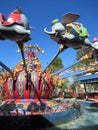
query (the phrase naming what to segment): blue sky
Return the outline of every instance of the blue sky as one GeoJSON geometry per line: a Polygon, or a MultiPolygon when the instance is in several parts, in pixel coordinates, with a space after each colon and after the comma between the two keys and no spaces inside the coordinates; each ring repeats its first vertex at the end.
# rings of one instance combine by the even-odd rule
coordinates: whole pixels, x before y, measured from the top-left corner
{"type": "MultiPolygon", "coordinates": [[[[35,27],[36,29],[31,31],[31,38],[33,39],[26,43],[28,44],[31,43],[34,45],[34,44],[38,44],[39,46],[40,47],[44,49],[45,53],[44,55],[40,53],[38,56],[41,61],[42,65],[42,68],[45,68],[47,62],[49,62],[53,56],[57,53],[59,45],[52,41],[49,36],[44,33],[43,29],[46,27],[47,27],[49,31],[51,28],[51,21],[56,18],[57,18],[61,21],[63,15],[68,12],[71,12],[80,14],[80,18],[76,21],[83,23],[83,25],[87,28],[90,35],[89,40],[90,38],[91,42],[94,37],[98,37],[98,9],[97,4],[98,6],[98,0],[53,0],[0,0],[0,12],[3,13],[6,19],[8,18],[8,16],[15,8],[20,7],[22,8],[24,14],[27,16],[30,26],[35,27]]],[[[16,53],[16,52],[18,48],[15,42],[7,40],[3,41],[1,39],[0,44],[0,61],[1,61],[9,67],[14,67],[17,62],[21,59],[21,55],[18,53],[16,53]]],[[[67,67],[67,66],[72,64],[73,63],[75,58],[76,52],[74,49],[70,48],[63,52],[59,55],[62,58],[64,66],[67,67]]]]}

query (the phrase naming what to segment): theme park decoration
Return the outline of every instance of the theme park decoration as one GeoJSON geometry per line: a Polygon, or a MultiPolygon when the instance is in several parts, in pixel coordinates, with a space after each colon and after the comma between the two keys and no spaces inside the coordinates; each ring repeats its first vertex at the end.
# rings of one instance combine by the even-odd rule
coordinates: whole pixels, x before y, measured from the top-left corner
{"type": "MultiPolygon", "coordinates": [[[[75,109],[75,106],[78,106],[78,102],[74,107],[73,103],[74,105],[76,101],[75,99],[64,101],[66,100],[61,100],[59,99],[57,100],[54,98],[55,88],[58,84],[61,84],[64,80],[65,79],[60,79],[59,76],[54,76],[47,68],[43,73],[41,66],[39,58],[37,57],[37,53],[40,52],[43,54],[44,51],[36,45],[33,46],[32,44],[28,45],[24,44],[23,48],[23,52],[25,52],[25,56],[23,60],[16,64],[16,68],[14,69],[9,69],[4,63],[0,62],[0,65],[6,70],[5,72],[0,74],[0,96],[1,100],[0,111],[0,117],[4,117],[6,121],[6,117],[10,117],[10,116],[16,120],[18,116],[19,118],[21,115],[23,119],[26,116],[33,117],[32,122],[33,122],[32,127],[34,128],[38,128],[40,127],[36,124],[41,122],[41,127],[49,127],[56,126],[57,122],[59,124],[67,122],[72,119],[71,116],[73,116],[77,117],[80,115],[80,111],[77,109],[75,109]],[[35,118],[36,116],[40,116],[44,118],[47,124],[46,126],[43,122],[44,121],[40,121],[35,118]],[[58,118],[55,117],[59,117],[63,119],[61,120],[58,118]],[[23,61],[24,59],[25,61],[24,63],[23,61]],[[68,114],[69,116],[66,115],[68,114]],[[24,65],[25,62],[25,66],[24,65]]],[[[10,123],[14,125],[14,120],[10,123]]],[[[20,128],[21,127],[22,123],[19,123],[20,128]]],[[[20,52],[20,48],[19,48],[17,52],[20,52]]],[[[1,123],[2,122],[2,118],[0,118],[1,123]]]]}
{"type": "MultiPolygon", "coordinates": [[[[7,39],[13,41],[17,43],[19,48],[17,52],[21,52],[22,58],[22,60],[17,63],[15,69],[11,69],[8,67],[2,62],[0,62],[0,64],[6,71],[0,73],[0,96],[1,100],[0,109],[0,121],[3,128],[5,129],[3,123],[10,123],[5,121],[9,116],[10,122],[11,120],[10,125],[12,127],[20,127],[20,129],[22,129],[21,124],[22,126],[22,122],[15,126],[16,119],[18,121],[17,122],[26,117],[26,121],[30,122],[29,123],[29,127],[37,127],[35,128],[42,127],[50,127],[65,123],[73,119],[72,117],[77,118],[81,113],[79,102],[78,103],[76,99],[64,99],[54,98],[54,95],[56,86],[64,81],[64,77],[60,77],[58,74],[67,69],[65,68],[62,70],[57,71],[53,75],[48,68],[52,63],[55,59],[65,48],[72,47],[75,49],[77,49],[85,45],[92,47],[91,44],[86,43],[88,35],[87,31],[82,35],[86,37],[81,40],[81,39],[76,38],[77,32],[75,31],[74,30],[75,34],[69,34],[69,37],[70,35],[72,39],[68,39],[68,37],[66,37],[65,32],[70,33],[69,31],[70,29],[72,33],[73,31],[73,27],[76,27],[76,23],[74,24],[72,23],[72,28],[71,26],[65,26],[68,24],[72,22],[74,22],[78,17],[79,19],[79,15],[74,14],[70,13],[66,15],[63,16],[62,23],[60,23],[56,20],[52,22],[52,32],[49,32],[45,29],[44,31],[51,36],[52,39],[61,44],[62,44],[63,47],[59,48],[58,52],[56,54],[49,63],[43,71],[41,65],[39,58],[37,57],[37,53],[40,52],[44,55],[44,50],[42,49],[37,45],[27,45],[26,42],[30,40],[30,29],[27,18],[22,13],[21,9],[16,9],[15,11],[10,14],[7,20],[5,20],[3,14],[0,15],[0,38],[1,40],[5,40],[7,39]],[[17,118],[20,117],[22,118],[17,118]]],[[[88,54],[84,56],[78,61],[71,66],[69,68],[78,63],[90,57],[88,54]]],[[[86,30],[86,29],[81,26],[82,30],[86,30]]],[[[24,121],[23,124],[25,124],[24,121]]],[[[9,124],[6,125],[9,126],[9,124]]]]}

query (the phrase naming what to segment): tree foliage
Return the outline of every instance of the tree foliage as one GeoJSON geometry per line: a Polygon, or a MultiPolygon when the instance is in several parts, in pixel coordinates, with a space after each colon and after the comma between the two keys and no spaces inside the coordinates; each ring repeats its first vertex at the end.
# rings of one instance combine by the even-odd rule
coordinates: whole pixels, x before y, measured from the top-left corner
{"type": "MultiPolygon", "coordinates": [[[[92,58],[87,59],[83,61],[82,61],[73,67],[72,66],[72,70],[76,70],[74,69],[77,68],[88,67],[90,63],[95,61],[95,59],[91,57],[92,58]]],[[[88,49],[88,52],[84,53],[83,49],[78,49],[76,53],[76,59],[75,60],[77,61],[81,58],[90,51],[88,49]]]]}
{"type": "Polygon", "coordinates": [[[53,73],[60,69],[64,67],[63,62],[62,64],[62,59],[59,57],[57,57],[50,66],[49,68],[51,71],[53,73]]]}

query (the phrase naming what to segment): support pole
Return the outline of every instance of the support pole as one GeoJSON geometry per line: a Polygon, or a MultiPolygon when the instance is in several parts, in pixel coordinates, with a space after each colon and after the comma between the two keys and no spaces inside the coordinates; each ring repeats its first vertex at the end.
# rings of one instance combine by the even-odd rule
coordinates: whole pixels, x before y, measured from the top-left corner
{"type": "Polygon", "coordinates": [[[87,90],[86,83],[84,83],[84,88],[86,99],[87,101],[88,99],[88,95],[87,90]]]}

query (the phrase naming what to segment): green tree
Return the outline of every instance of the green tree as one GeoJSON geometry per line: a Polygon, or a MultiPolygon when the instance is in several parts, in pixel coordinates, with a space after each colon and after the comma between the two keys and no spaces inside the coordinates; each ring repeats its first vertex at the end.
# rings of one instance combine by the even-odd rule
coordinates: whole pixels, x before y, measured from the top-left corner
{"type": "MultiPolygon", "coordinates": [[[[84,60],[79,63],[70,69],[75,70],[75,68],[77,68],[88,67],[90,63],[95,61],[95,59],[96,58],[92,57],[91,58],[84,60]]],[[[77,61],[81,58],[86,54],[90,53],[91,51],[90,49],[89,51],[89,47],[86,51],[85,53],[85,49],[83,52],[83,49],[78,49],[76,53],[76,57],[75,61],[77,61]]]]}
{"type": "Polygon", "coordinates": [[[63,62],[62,64],[62,59],[59,57],[57,57],[52,63],[49,67],[49,68],[51,71],[53,73],[64,67],[63,62]]]}

